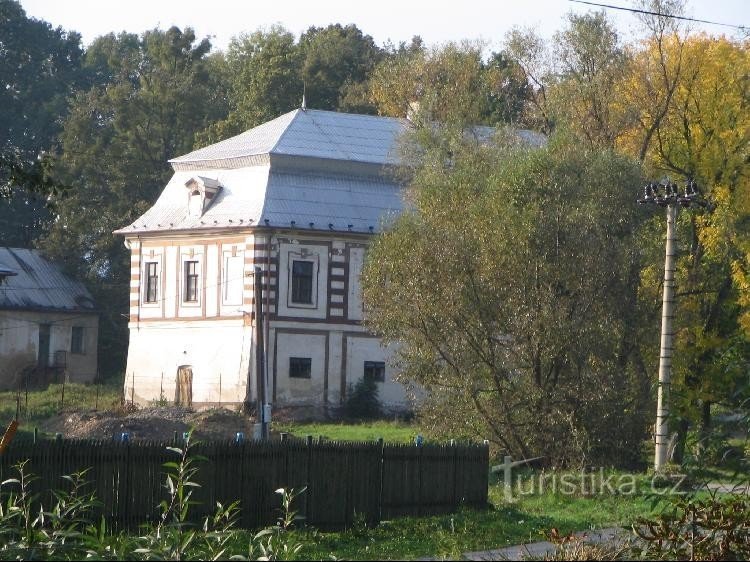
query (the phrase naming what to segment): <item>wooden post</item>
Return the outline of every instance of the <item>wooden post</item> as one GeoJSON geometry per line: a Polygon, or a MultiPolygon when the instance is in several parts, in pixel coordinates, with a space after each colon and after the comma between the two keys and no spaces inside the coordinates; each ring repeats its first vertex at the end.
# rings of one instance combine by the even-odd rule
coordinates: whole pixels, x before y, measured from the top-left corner
{"type": "Polygon", "coordinates": [[[307,451],[306,483],[306,493],[305,491],[306,500],[305,505],[306,525],[310,525],[311,519],[311,477],[312,451],[313,437],[309,434],[306,439],[307,451]]]}
{"type": "Polygon", "coordinates": [[[378,480],[377,509],[377,521],[374,523],[379,524],[382,520],[383,496],[384,466],[384,440],[381,436],[377,441],[379,446],[379,476],[378,480]]]}
{"type": "Polygon", "coordinates": [[[95,385],[95,410],[96,412],[98,409],[98,404],[100,388],[100,377],[98,369],[97,371],[95,385]]]}
{"type": "Polygon", "coordinates": [[[60,410],[62,412],[64,405],[65,387],[65,383],[66,377],[64,372],[63,371],[62,391],[61,395],[60,410]]]}

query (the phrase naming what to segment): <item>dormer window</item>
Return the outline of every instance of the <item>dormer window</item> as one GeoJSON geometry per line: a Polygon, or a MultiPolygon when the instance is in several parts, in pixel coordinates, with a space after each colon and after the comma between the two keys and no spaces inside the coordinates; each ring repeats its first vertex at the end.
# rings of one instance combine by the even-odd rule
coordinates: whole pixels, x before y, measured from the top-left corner
{"type": "Polygon", "coordinates": [[[186,182],[185,186],[188,190],[188,208],[190,217],[202,217],[220,191],[222,187],[218,180],[207,178],[200,176],[195,176],[186,182]]]}

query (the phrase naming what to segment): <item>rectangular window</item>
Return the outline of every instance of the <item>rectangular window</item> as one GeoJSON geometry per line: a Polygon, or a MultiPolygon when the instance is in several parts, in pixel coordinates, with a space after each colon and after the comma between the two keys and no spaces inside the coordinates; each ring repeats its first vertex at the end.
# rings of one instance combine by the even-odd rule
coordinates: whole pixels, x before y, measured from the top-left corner
{"type": "Polygon", "coordinates": [[[379,382],[385,382],[385,363],[378,361],[364,361],[364,378],[372,380],[379,382]]]}
{"type": "Polygon", "coordinates": [[[289,377],[294,378],[311,379],[311,359],[309,358],[290,357],[289,362],[289,377]]]}
{"type": "Polygon", "coordinates": [[[292,260],[292,302],[300,304],[313,304],[313,261],[292,260]]]}
{"type": "Polygon", "coordinates": [[[224,278],[223,303],[229,305],[235,304],[238,305],[242,303],[242,294],[244,278],[243,276],[244,264],[244,259],[241,255],[235,256],[229,255],[225,257],[224,278]]]}
{"type": "Polygon", "coordinates": [[[183,302],[198,302],[198,281],[199,277],[198,272],[198,261],[184,261],[184,285],[183,302]]]}
{"type": "Polygon", "coordinates": [[[70,351],[74,354],[85,354],[84,339],[84,334],[85,332],[83,327],[72,327],[71,338],[71,347],[70,351]]]}
{"type": "Polygon", "coordinates": [[[145,303],[156,303],[158,300],[158,286],[159,282],[158,271],[158,262],[146,262],[146,280],[145,303]]]}

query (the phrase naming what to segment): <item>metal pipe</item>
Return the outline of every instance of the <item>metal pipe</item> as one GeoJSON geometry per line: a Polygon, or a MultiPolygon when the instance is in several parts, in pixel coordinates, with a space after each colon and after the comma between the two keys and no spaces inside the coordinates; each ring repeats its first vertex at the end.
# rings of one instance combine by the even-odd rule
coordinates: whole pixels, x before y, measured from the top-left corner
{"type": "Polygon", "coordinates": [[[256,361],[256,423],[261,424],[261,439],[266,440],[268,437],[268,425],[265,416],[264,400],[266,395],[265,386],[265,354],[263,317],[262,294],[262,274],[260,266],[255,268],[254,288],[255,290],[255,309],[256,361]]]}

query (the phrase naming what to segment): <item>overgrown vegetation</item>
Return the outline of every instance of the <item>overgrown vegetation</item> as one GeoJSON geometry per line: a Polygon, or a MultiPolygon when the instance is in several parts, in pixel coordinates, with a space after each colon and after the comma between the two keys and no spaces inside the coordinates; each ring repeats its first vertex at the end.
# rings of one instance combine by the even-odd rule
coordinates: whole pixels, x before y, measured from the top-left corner
{"type": "Polygon", "coordinates": [[[507,136],[481,144],[447,129],[436,133],[434,127],[419,133],[432,139],[421,144],[435,147],[421,156],[410,188],[416,211],[402,215],[372,246],[363,280],[368,326],[388,342],[399,342],[399,364],[403,381],[415,381],[428,392],[419,417],[432,431],[448,436],[468,434],[475,439],[487,438],[516,458],[545,457],[550,464],[635,464],[639,459],[639,447],[646,435],[645,408],[648,404],[649,379],[633,342],[631,306],[638,291],[631,276],[640,267],[632,240],[643,217],[631,203],[630,186],[640,184],[640,172],[634,163],[609,151],[585,151],[568,138],[551,138],[547,147],[525,147],[507,136]]]}
{"type": "Polygon", "coordinates": [[[138,534],[110,529],[104,517],[97,519],[93,516],[99,506],[95,496],[87,490],[86,471],[61,477],[67,485],[55,490],[50,498],[42,498],[32,492],[33,476],[27,472],[25,461],[16,466],[16,476],[5,480],[0,487],[0,559],[67,560],[99,559],[126,560],[218,560],[230,557],[237,560],[249,559],[282,560],[294,558],[302,546],[290,532],[297,517],[292,504],[298,491],[276,490],[282,497],[281,515],[276,525],[250,535],[237,529],[238,507],[237,502],[224,506],[218,503],[213,515],[206,517],[200,527],[189,523],[189,512],[195,502],[192,498],[194,490],[198,485],[194,480],[199,468],[200,457],[190,454],[189,437],[184,448],[169,448],[177,457],[177,461],[165,463],[165,498],[160,505],[160,517],[156,523],[142,525],[138,534]]]}
{"type": "Polygon", "coordinates": [[[383,409],[379,397],[379,390],[377,381],[371,378],[364,377],[358,380],[356,384],[350,387],[346,399],[344,409],[344,415],[351,420],[371,420],[380,418],[383,414],[383,409]]]}

